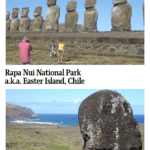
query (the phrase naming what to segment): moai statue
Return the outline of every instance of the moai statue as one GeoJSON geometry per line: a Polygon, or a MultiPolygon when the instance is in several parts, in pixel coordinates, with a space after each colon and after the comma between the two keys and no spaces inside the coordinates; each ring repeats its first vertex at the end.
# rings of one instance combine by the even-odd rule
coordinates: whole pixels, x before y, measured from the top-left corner
{"type": "Polygon", "coordinates": [[[35,18],[34,18],[32,26],[33,31],[37,32],[41,32],[42,30],[43,17],[41,16],[42,10],[42,8],[43,7],[39,6],[35,8],[34,15],[35,18]]]}
{"type": "Polygon", "coordinates": [[[9,19],[10,15],[10,12],[8,11],[6,11],[6,32],[9,32],[10,30],[10,26],[11,20],[9,19]]]}
{"type": "Polygon", "coordinates": [[[68,2],[68,4],[66,8],[67,13],[65,17],[65,32],[77,32],[77,27],[78,17],[78,13],[79,12],[75,11],[77,6],[77,2],[75,1],[72,1],[68,2]]]}
{"type": "Polygon", "coordinates": [[[46,32],[58,32],[59,28],[58,20],[60,16],[60,10],[59,6],[56,5],[56,0],[47,0],[48,10],[46,14],[46,22],[45,20],[46,26],[46,32]]]}
{"type": "Polygon", "coordinates": [[[94,7],[96,3],[96,0],[86,0],[85,5],[86,11],[84,15],[84,31],[95,32],[97,32],[97,26],[98,12],[94,7]]]}
{"type": "Polygon", "coordinates": [[[113,0],[114,7],[112,9],[112,14],[111,21],[112,27],[112,31],[131,31],[131,21],[130,23],[132,12],[132,7],[128,2],[127,4],[127,0],[113,0]]]}
{"type": "Polygon", "coordinates": [[[11,21],[10,28],[10,32],[17,32],[19,28],[19,24],[20,20],[19,20],[18,16],[20,9],[18,8],[13,8],[12,17],[13,19],[11,21]]]}
{"type": "Polygon", "coordinates": [[[29,7],[23,7],[22,10],[21,14],[21,18],[19,26],[19,31],[22,32],[29,32],[30,18],[28,16],[29,11],[29,7]]]}
{"type": "Polygon", "coordinates": [[[80,129],[80,131],[84,141],[84,144],[82,150],[142,150],[142,144],[141,135],[138,122],[133,116],[133,111],[129,102],[120,93],[113,91],[107,90],[103,90],[95,93],[87,97],[81,104],[79,108],[78,118],[80,129]]]}
{"type": "MultiPolygon", "coordinates": [[[[143,19],[146,19],[145,18],[144,15],[145,17],[144,11],[144,7],[145,3],[143,3],[143,19]]],[[[144,21],[144,27],[145,25],[145,20],[144,21]]]]}

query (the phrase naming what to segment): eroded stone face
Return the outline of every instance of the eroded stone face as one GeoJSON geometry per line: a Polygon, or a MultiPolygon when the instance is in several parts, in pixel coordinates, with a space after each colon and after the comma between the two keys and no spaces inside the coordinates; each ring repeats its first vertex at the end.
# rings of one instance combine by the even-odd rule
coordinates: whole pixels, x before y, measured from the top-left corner
{"type": "Polygon", "coordinates": [[[88,8],[94,8],[95,4],[96,4],[96,0],[86,0],[85,5],[86,10],[88,8]]]}
{"type": "Polygon", "coordinates": [[[56,0],[47,0],[47,4],[48,6],[51,5],[56,5],[56,0]]]}
{"type": "Polygon", "coordinates": [[[76,32],[77,30],[78,15],[78,12],[76,11],[75,10],[77,6],[77,2],[75,1],[71,1],[69,2],[68,3],[68,4],[66,8],[67,12],[68,11],[65,17],[65,32],[76,32]]]}
{"type": "Polygon", "coordinates": [[[14,18],[18,18],[18,16],[20,9],[18,8],[13,8],[12,16],[13,20],[14,18]]]}
{"type": "Polygon", "coordinates": [[[66,11],[75,11],[77,6],[77,2],[75,1],[72,1],[68,2],[66,9],[66,11]]]}
{"type": "Polygon", "coordinates": [[[126,0],[113,0],[113,4],[115,4],[124,3],[128,1],[126,0]]]}
{"type": "Polygon", "coordinates": [[[9,20],[10,12],[8,11],[6,11],[6,32],[9,32],[10,30],[10,25],[11,21],[9,20]]]}
{"type": "Polygon", "coordinates": [[[47,12],[46,15],[46,21],[45,22],[46,26],[46,30],[51,32],[55,31],[53,32],[57,32],[59,29],[59,27],[58,20],[60,16],[60,10],[59,6],[55,5],[54,5],[50,7],[49,7],[47,12]]]}
{"type": "Polygon", "coordinates": [[[21,17],[28,17],[29,9],[29,7],[24,7],[22,8],[21,17]]]}
{"type": "Polygon", "coordinates": [[[83,150],[100,149],[121,150],[129,150],[133,148],[140,150],[142,150],[141,134],[140,133],[139,126],[138,122],[134,119],[131,106],[130,105],[128,101],[120,94],[116,92],[107,90],[103,90],[95,93],[86,98],[81,104],[79,108],[78,118],[80,127],[80,130],[84,140],[84,143],[83,150]]]}
{"type": "Polygon", "coordinates": [[[131,21],[130,23],[132,12],[132,8],[130,4],[128,3],[122,3],[124,4],[120,4],[118,5],[113,7],[112,10],[112,16],[111,21],[113,29],[112,30],[118,29],[119,30],[130,30],[131,26],[131,21]]]}
{"type": "Polygon", "coordinates": [[[34,14],[35,17],[40,16],[41,16],[42,11],[42,7],[41,6],[37,6],[35,9],[34,14]]]}
{"type": "Polygon", "coordinates": [[[6,20],[9,20],[10,14],[10,12],[8,11],[6,11],[6,20]]]}

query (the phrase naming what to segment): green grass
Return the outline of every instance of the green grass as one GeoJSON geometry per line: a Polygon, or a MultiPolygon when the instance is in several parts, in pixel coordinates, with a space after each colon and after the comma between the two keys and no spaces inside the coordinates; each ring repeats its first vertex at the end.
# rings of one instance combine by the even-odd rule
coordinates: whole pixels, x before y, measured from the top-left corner
{"type": "MultiPolygon", "coordinates": [[[[34,125],[22,125],[8,124],[6,127],[6,141],[7,145],[10,144],[8,148],[9,148],[12,150],[37,150],[81,150],[83,146],[83,139],[80,133],[80,129],[77,125],[77,127],[62,127],[54,126],[34,125]],[[11,145],[10,143],[17,143],[11,145]],[[21,131],[19,135],[18,132],[18,131],[21,131]],[[41,132],[37,134],[36,132],[41,132]]],[[[141,137],[143,145],[143,150],[144,150],[144,124],[140,124],[141,137]]]]}
{"type": "MultiPolygon", "coordinates": [[[[88,54],[81,54],[69,53],[65,52],[64,55],[63,59],[63,63],[59,63],[57,62],[58,58],[56,57],[54,58],[50,57],[50,51],[46,50],[34,50],[34,48],[31,52],[31,64],[34,65],[62,65],[60,64],[67,65],[144,65],[144,58],[138,58],[118,56],[107,56],[88,54]]],[[[20,65],[22,64],[20,58],[19,50],[17,48],[7,47],[6,48],[6,64],[9,65],[20,65]]]]}

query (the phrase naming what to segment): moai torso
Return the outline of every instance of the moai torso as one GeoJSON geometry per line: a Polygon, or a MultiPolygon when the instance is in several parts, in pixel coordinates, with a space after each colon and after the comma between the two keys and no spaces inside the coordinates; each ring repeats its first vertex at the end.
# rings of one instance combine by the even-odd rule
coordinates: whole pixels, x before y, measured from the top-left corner
{"type": "Polygon", "coordinates": [[[65,32],[76,32],[77,30],[78,15],[78,13],[79,12],[75,11],[77,6],[77,2],[75,1],[70,1],[67,6],[66,10],[68,11],[65,17],[65,32]]]}
{"type": "Polygon", "coordinates": [[[94,7],[94,6],[96,2],[96,0],[86,0],[85,6],[86,10],[85,14],[84,15],[84,31],[89,31],[93,32],[97,31],[97,26],[98,12],[94,7]]]}
{"type": "Polygon", "coordinates": [[[48,7],[49,7],[47,12],[46,15],[46,22],[45,20],[46,24],[46,32],[49,32],[47,31],[52,32],[57,32],[59,30],[59,26],[58,21],[60,14],[60,10],[59,6],[56,5],[56,0],[48,0],[47,3],[48,7]]]}
{"type": "Polygon", "coordinates": [[[21,9],[17,8],[13,8],[12,17],[14,19],[11,20],[10,31],[13,32],[17,32],[19,28],[19,23],[20,21],[18,17],[19,11],[21,9]]]}
{"type": "Polygon", "coordinates": [[[35,17],[33,21],[32,27],[33,31],[37,32],[41,32],[42,31],[43,17],[41,15],[42,11],[42,7],[38,6],[38,8],[37,6],[34,12],[34,15],[35,17]]]}
{"type": "Polygon", "coordinates": [[[112,31],[130,31],[131,25],[131,21],[130,23],[132,12],[132,8],[130,4],[126,2],[128,1],[126,0],[114,0],[114,4],[115,4],[113,8],[112,9],[112,16],[111,20],[112,26],[112,31]]]}
{"type": "Polygon", "coordinates": [[[10,14],[9,11],[6,11],[6,32],[9,32],[10,30],[10,24],[11,22],[9,18],[10,14]]]}
{"type": "Polygon", "coordinates": [[[29,31],[30,19],[28,16],[29,10],[29,8],[27,7],[23,7],[22,10],[21,14],[21,18],[19,26],[19,31],[22,32],[28,32],[29,31]]]}

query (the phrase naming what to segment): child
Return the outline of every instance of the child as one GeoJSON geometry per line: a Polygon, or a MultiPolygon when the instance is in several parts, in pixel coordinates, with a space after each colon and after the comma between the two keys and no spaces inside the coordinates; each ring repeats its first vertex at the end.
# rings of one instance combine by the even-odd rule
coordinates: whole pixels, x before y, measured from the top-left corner
{"type": "MultiPolygon", "coordinates": [[[[51,52],[50,50],[50,55],[52,58],[53,59],[56,55],[56,51],[55,53],[54,49],[56,46],[55,47],[54,42],[53,40],[51,45],[50,43],[50,48],[51,52]]],[[[52,61],[53,61],[53,60],[52,59],[52,61]]]]}
{"type": "Polygon", "coordinates": [[[62,62],[63,55],[64,51],[64,43],[63,45],[62,41],[59,42],[58,53],[58,62],[61,61],[62,62]],[[61,55],[61,60],[59,60],[59,56],[61,55]]]}

